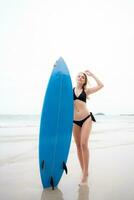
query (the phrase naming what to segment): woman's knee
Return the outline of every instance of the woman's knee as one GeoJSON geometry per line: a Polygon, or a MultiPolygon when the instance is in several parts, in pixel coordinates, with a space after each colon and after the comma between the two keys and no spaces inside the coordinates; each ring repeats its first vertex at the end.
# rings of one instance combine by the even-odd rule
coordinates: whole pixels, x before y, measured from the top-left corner
{"type": "Polygon", "coordinates": [[[81,151],[81,144],[80,143],[76,143],[77,149],[79,151],[81,151]]]}
{"type": "Polygon", "coordinates": [[[82,141],[81,143],[81,147],[83,150],[88,149],[88,145],[87,141],[82,141]]]}

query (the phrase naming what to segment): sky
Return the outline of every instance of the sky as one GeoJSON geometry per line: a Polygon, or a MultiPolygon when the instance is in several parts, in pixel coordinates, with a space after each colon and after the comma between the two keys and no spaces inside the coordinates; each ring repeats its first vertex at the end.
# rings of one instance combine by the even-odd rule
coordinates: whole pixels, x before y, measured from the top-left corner
{"type": "MultiPolygon", "coordinates": [[[[133,90],[134,82],[134,61],[133,57],[134,53],[134,1],[132,0],[60,0],[11,0],[0,1],[0,97],[0,114],[40,114],[48,81],[55,62],[61,55],[64,58],[71,75],[73,86],[75,86],[75,78],[78,72],[89,69],[93,73],[103,82],[104,88],[90,96],[87,106],[93,113],[102,112],[109,114],[134,113],[134,94],[133,90]]],[[[90,77],[90,87],[96,85],[94,80],[90,77]]]]}

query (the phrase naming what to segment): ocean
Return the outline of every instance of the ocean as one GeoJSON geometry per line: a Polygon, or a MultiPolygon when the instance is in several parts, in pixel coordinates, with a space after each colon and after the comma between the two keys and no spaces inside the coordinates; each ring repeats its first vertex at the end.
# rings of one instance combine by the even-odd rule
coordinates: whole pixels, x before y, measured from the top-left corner
{"type": "Polygon", "coordinates": [[[0,128],[14,128],[29,127],[37,127],[39,124],[40,116],[38,115],[0,115],[0,128]]]}
{"type": "MultiPolygon", "coordinates": [[[[94,131],[95,135],[97,133],[105,132],[106,133],[116,131],[129,132],[133,132],[134,130],[134,116],[132,115],[95,115],[96,121],[93,126],[94,131]]],[[[38,115],[0,115],[0,136],[5,128],[6,129],[12,128],[10,129],[17,128],[15,129],[24,128],[36,128],[40,126],[40,116],[38,115]]]]}
{"type": "MultiPolygon", "coordinates": [[[[134,116],[132,115],[95,115],[96,121],[97,122],[93,122],[93,124],[91,134],[91,145],[92,147],[96,145],[97,146],[111,146],[111,143],[115,144],[134,143],[134,116]]],[[[8,140],[8,143],[11,139],[12,141],[16,138],[24,138],[26,135],[26,139],[30,138],[35,140],[36,138],[38,141],[40,122],[40,116],[38,115],[0,115],[0,141],[3,141],[8,140]]]]}

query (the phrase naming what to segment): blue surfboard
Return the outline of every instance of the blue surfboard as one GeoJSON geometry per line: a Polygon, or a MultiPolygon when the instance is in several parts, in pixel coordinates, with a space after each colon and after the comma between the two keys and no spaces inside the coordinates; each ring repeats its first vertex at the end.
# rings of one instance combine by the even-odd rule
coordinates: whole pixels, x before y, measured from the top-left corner
{"type": "Polygon", "coordinates": [[[67,174],[67,168],[66,164],[70,146],[72,134],[73,116],[73,99],[72,84],[70,75],[66,64],[63,59],[64,58],[60,58],[55,64],[50,77],[46,91],[43,105],[42,110],[40,124],[39,147],[39,162],[41,179],[43,187],[44,188],[52,187],[52,189],[57,186],[62,176],[64,169],[67,174]]]}

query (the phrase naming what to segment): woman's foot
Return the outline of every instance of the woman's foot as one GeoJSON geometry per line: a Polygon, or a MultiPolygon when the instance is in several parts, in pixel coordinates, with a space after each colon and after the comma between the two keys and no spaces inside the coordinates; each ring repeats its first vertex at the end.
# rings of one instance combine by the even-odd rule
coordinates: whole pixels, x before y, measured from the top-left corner
{"type": "Polygon", "coordinates": [[[83,185],[87,185],[88,183],[88,175],[83,175],[82,179],[79,185],[82,186],[83,185]]]}

